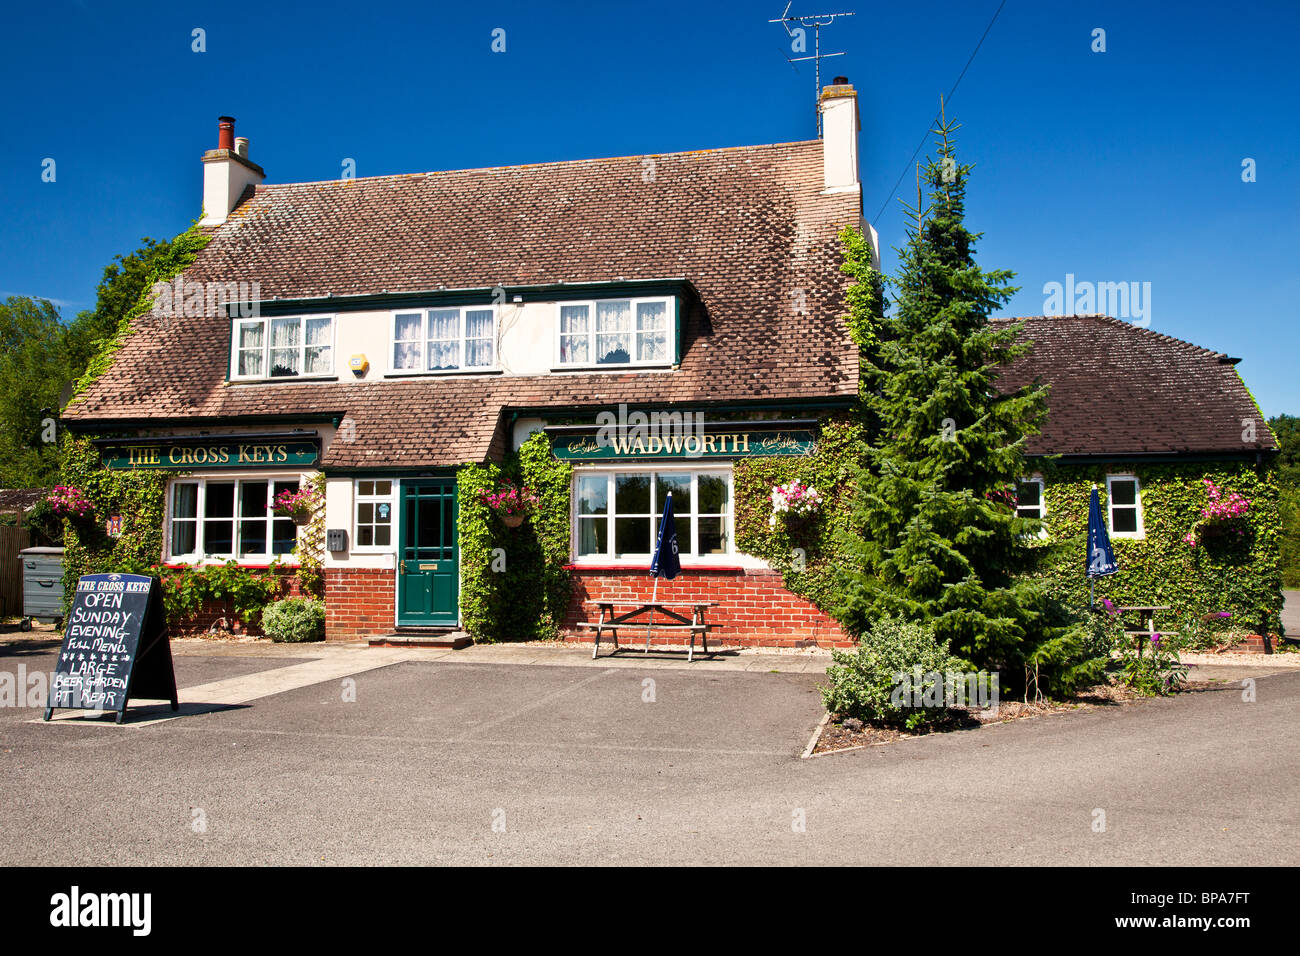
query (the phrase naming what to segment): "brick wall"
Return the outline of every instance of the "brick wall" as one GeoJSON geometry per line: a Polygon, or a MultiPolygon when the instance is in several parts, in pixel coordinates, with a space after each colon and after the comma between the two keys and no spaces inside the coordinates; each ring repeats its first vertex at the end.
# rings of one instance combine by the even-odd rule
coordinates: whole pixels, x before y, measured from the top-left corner
{"type": "Polygon", "coordinates": [[[325,568],[326,640],[363,640],[378,634],[392,633],[394,624],[395,572],[391,570],[366,568],[335,568],[325,568]]]}
{"type": "MultiPolygon", "coordinates": [[[[196,613],[169,627],[170,634],[175,637],[196,636],[212,631],[215,624],[219,632],[246,635],[263,636],[262,630],[256,625],[240,625],[239,632],[232,632],[232,626],[235,622],[227,604],[217,601],[206,601],[196,613]]],[[[282,568],[279,573],[283,583],[276,599],[303,596],[298,581],[295,568],[282,568]]]]}
{"type": "MultiPolygon", "coordinates": [[[[717,602],[719,606],[708,611],[707,622],[722,625],[710,638],[726,646],[745,645],[792,647],[811,640],[824,647],[851,647],[854,643],[830,616],[785,588],[778,571],[749,569],[705,570],[684,569],[675,580],[659,582],[658,598],[666,603],[700,600],[717,602]]],[[[599,610],[585,606],[586,601],[606,599],[617,601],[650,601],[654,582],[645,569],[572,569],[573,591],[562,633],[567,640],[592,641],[592,632],[575,629],[577,621],[595,621],[599,610]]],[[[652,643],[685,643],[686,639],[673,633],[652,636],[652,643]]],[[[620,634],[620,640],[644,641],[644,630],[630,629],[620,634]]]]}

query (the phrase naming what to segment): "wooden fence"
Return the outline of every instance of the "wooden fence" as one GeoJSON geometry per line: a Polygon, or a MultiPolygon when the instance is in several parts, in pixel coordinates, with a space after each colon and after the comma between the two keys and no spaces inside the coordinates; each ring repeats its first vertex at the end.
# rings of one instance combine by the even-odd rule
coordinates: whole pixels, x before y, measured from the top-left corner
{"type": "Polygon", "coordinates": [[[30,546],[30,535],[27,529],[14,526],[0,525],[0,616],[19,616],[22,612],[22,569],[19,554],[21,550],[30,546]]]}

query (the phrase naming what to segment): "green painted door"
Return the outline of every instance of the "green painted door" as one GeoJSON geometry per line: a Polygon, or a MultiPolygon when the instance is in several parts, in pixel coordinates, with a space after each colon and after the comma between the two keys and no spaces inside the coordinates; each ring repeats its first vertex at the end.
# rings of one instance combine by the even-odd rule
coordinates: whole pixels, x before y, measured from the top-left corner
{"type": "Polygon", "coordinates": [[[454,626],[458,624],[458,594],[459,590],[456,485],[454,479],[403,479],[401,486],[401,525],[398,572],[398,604],[397,623],[401,626],[454,626]]]}

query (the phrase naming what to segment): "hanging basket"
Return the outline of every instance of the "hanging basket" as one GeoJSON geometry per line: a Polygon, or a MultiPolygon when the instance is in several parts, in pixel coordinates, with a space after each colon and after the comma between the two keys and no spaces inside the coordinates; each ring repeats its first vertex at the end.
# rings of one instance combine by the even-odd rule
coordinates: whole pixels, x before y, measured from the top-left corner
{"type": "Polygon", "coordinates": [[[522,512],[510,514],[501,514],[501,520],[508,528],[518,528],[524,521],[526,516],[522,512]]]}
{"type": "Polygon", "coordinates": [[[273,514],[279,518],[286,518],[292,520],[296,526],[304,526],[311,522],[313,515],[313,510],[308,507],[300,507],[292,510],[282,509],[273,509],[273,514]]]}

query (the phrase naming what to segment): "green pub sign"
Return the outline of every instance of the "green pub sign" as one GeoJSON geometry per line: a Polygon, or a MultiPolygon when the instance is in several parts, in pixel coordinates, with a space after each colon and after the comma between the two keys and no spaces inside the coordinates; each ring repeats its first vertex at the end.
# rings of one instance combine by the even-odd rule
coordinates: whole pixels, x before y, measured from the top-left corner
{"type": "Polygon", "coordinates": [[[811,455],[816,449],[815,437],[811,431],[738,431],[657,435],[652,433],[644,436],[616,436],[602,442],[596,435],[555,435],[551,439],[552,452],[558,460],[587,461],[629,458],[736,458],[778,455],[811,455]]]}
{"type": "Polygon", "coordinates": [[[293,467],[314,465],[320,454],[315,440],[289,440],[257,438],[233,439],[189,436],[162,443],[155,441],[133,443],[128,441],[102,446],[101,453],[104,466],[111,469],[160,469],[293,467]]]}

